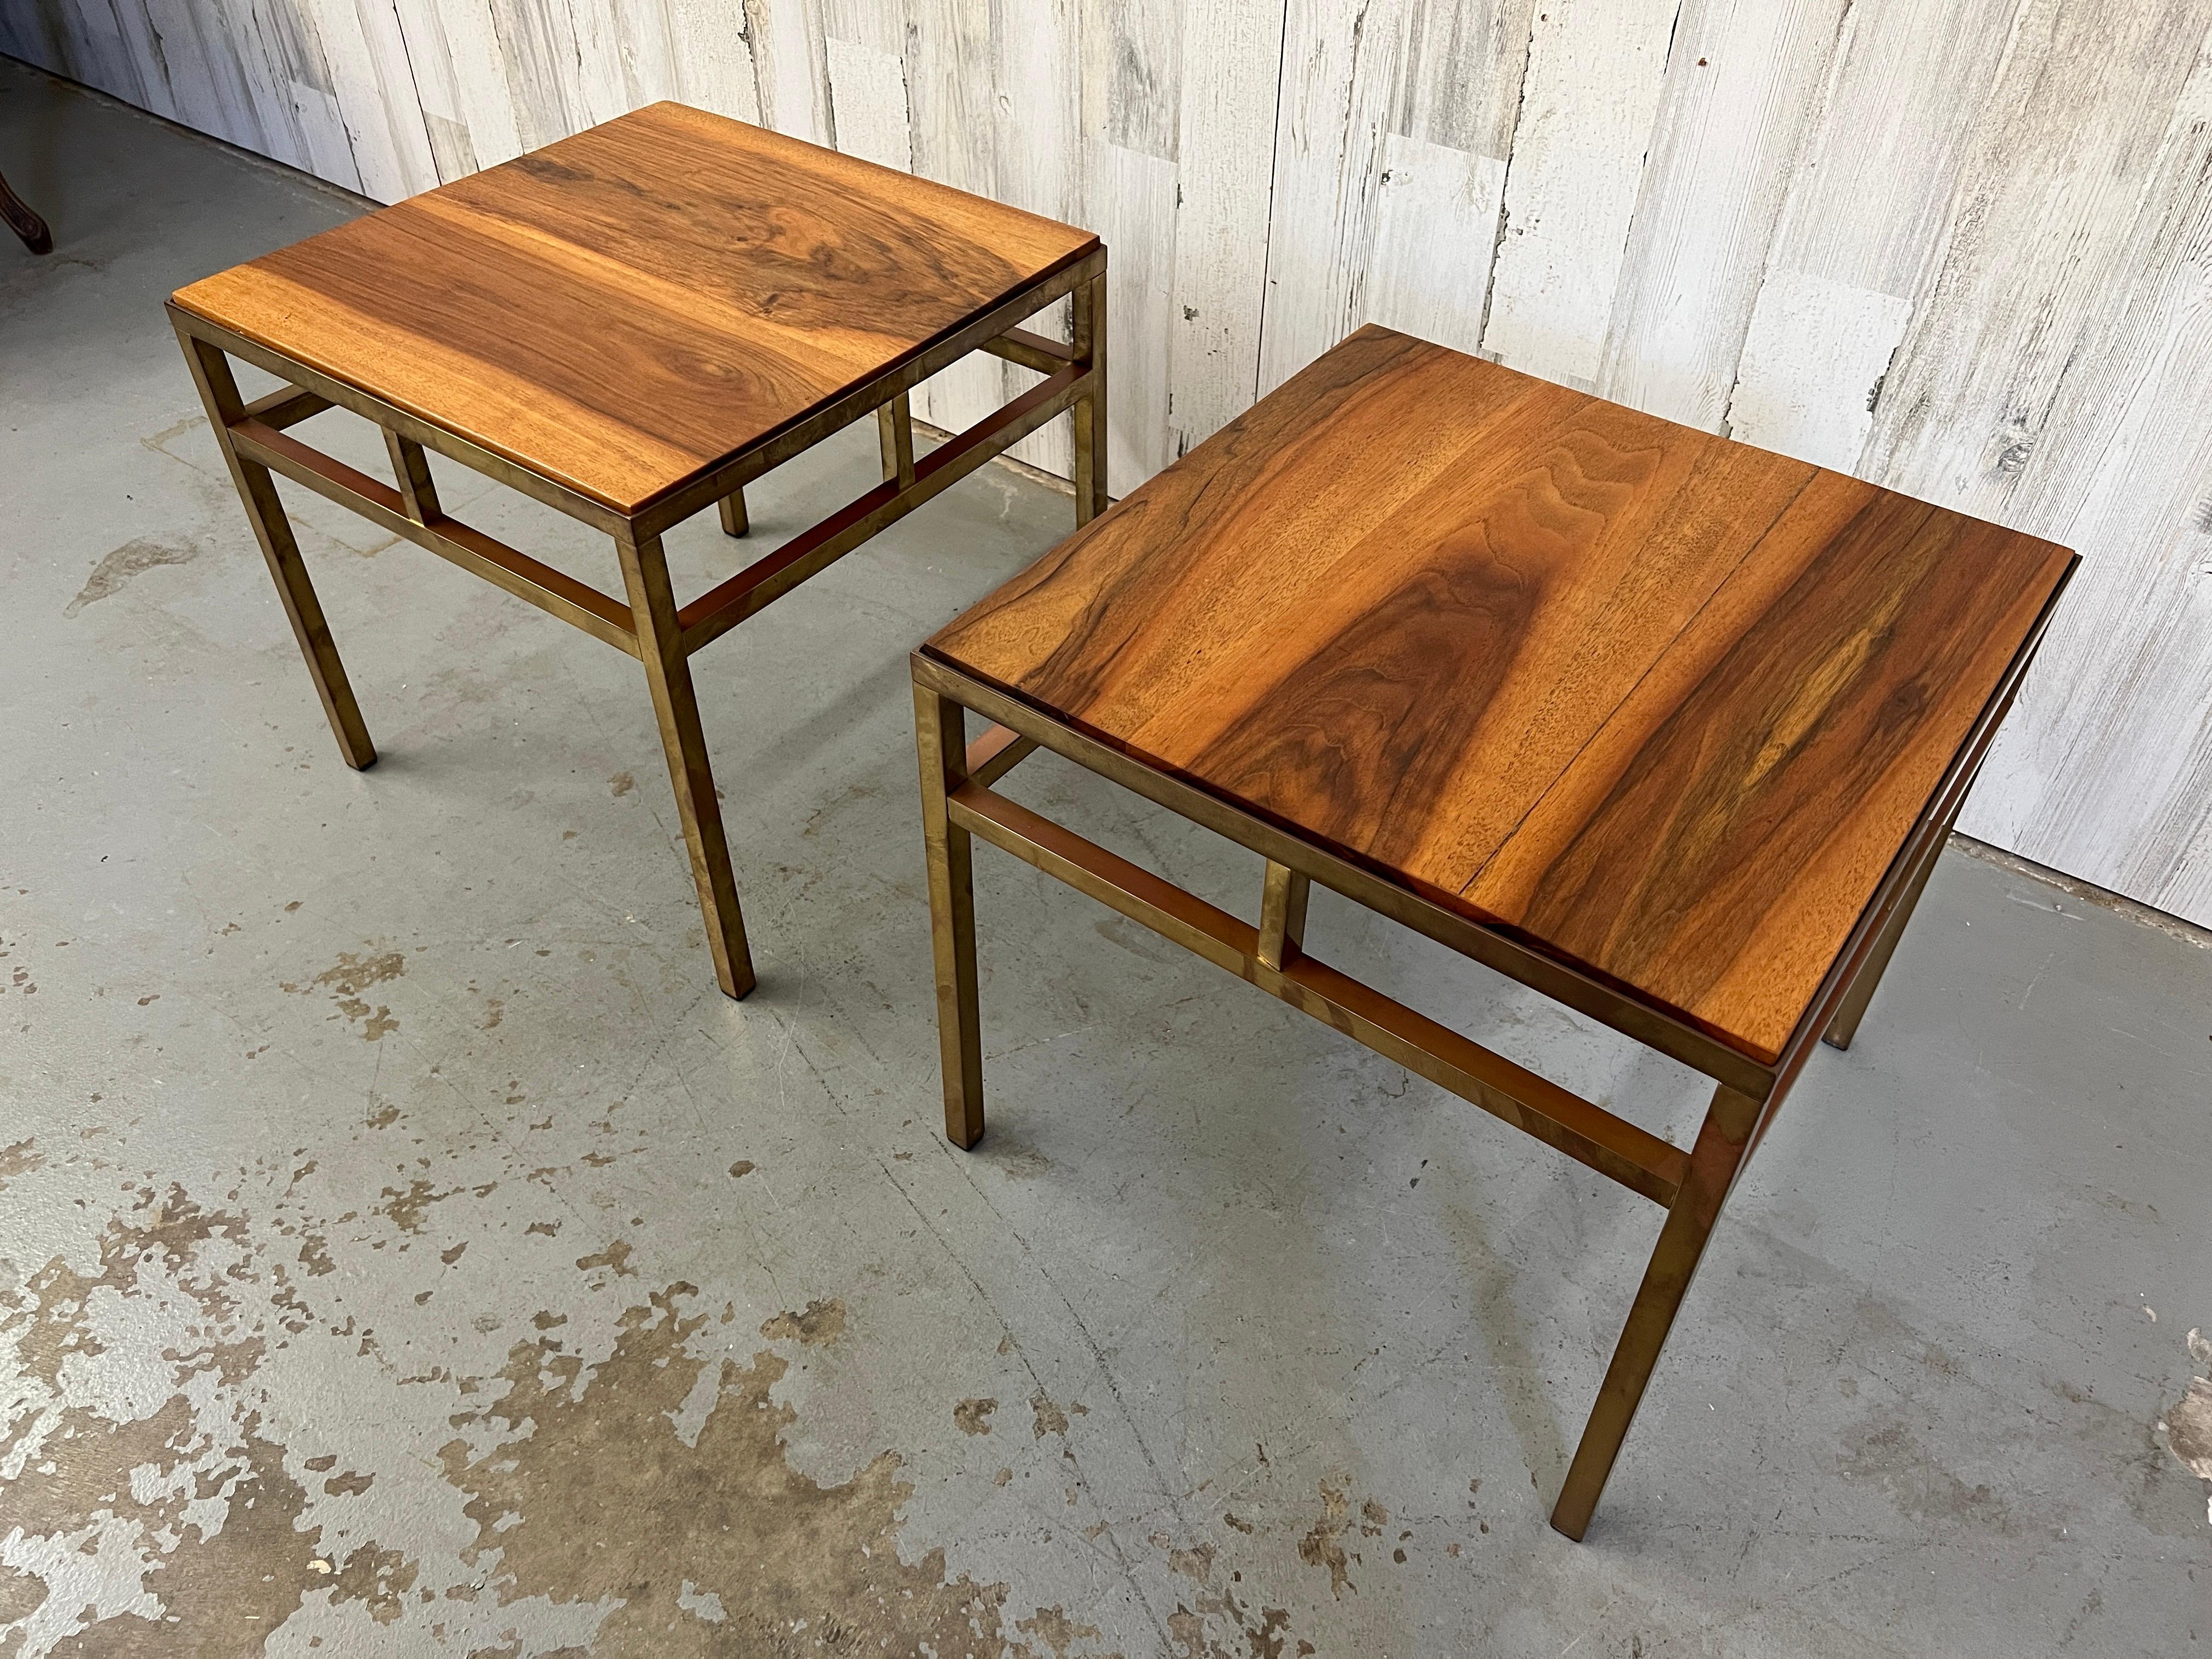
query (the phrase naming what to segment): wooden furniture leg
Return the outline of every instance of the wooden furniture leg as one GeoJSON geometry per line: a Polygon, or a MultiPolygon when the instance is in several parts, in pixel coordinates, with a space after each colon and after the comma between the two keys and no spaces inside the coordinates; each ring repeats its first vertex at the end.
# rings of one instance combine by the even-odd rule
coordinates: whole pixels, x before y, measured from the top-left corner
{"type": "Polygon", "coordinates": [[[915,693],[933,962],[947,1139],[965,1150],[976,1145],[984,1129],[980,1026],[969,831],[950,823],[946,797],[968,779],[962,705],[917,683],[915,693]]]}
{"type": "Polygon", "coordinates": [[[3,176],[0,176],[0,214],[33,255],[44,255],[51,252],[53,246],[50,228],[41,216],[13,191],[3,176]]]}
{"type": "Polygon", "coordinates": [[[231,424],[243,416],[244,405],[226,354],[210,343],[180,333],[188,364],[222,451],[346,763],[358,771],[374,764],[377,756],[268,468],[239,456],[232,439],[231,424]]]}
{"type": "Polygon", "coordinates": [[[1669,1210],[1551,1517],[1551,1525],[1572,1540],[1582,1539],[1749,1143],[1761,1112],[1760,1103],[1723,1085],[1717,1089],[1690,1154],[1685,1178],[1669,1210]]]}
{"type": "Polygon", "coordinates": [[[635,630],[660,731],[719,985],[726,996],[742,999],[756,985],[734,878],[662,544],[658,537],[635,538],[617,533],[615,538],[633,615],[635,630]]]}
{"type": "Polygon", "coordinates": [[[1076,526],[1080,528],[1109,506],[1107,459],[1108,437],[1106,370],[1107,336],[1107,296],[1103,275],[1075,289],[1072,295],[1072,344],[1075,361],[1089,368],[1094,377],[1093,391],[1075,401],[1073,412],[1076,526]]]}

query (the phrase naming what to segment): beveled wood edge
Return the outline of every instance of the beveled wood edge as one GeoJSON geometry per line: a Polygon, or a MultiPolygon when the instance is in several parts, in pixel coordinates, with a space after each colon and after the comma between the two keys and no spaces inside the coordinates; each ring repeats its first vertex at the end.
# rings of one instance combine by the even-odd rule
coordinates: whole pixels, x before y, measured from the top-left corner
{"type": "Polygon", "coordinates": [[[343,408],[594,527],[611,534],[629,522],[623,515],[585,495],[343,382],[179,307],[173,298],[165,303],[179,337],[198,339],[324,399],[329,406],[343,408]]]}
{"type": "MultiPolygon", "coordinates": [[[[1108,251],[1095,238],[1088,249],[1078,249],[994,305],[911,349],[883,369],[799,414],[735,452],[625,512],[603,499],[566,484],[179,304],[173,294],[164,302],[176,331],[206,342],[336,407],[342,407],[610,534],[624,528],[639,538],[658,535],[858,420],[972,352],[988,349],[1024,319],[1105,272],[1108,251]]],[[[995,354],[1033,368],[1057,343],[1019,330],[1020,337],[995,354]]],[[[1053,360],[1054,368],[1076,360],[1071,356],[1053,360]]]]}
{"type": "Polygon", "coordinates": [[[1688,1158],[1680,1148],[1300,951],[1284,962],[1267,961],[1261,933],[1251,925],[970,779],[951,793],[946,805],[950,821],[1253,984],[1663,1207],[1672,1206],[1686,1175],[1688,1158]]]}
{"type": "Polygon", "coordinates": [[[1775,1085],[1753,1130],[1743,1160],[1747,1164],[1776,1107],[1817,1046],[1897,906],[1906,901],[1922,860],[1941,855],[1931,842],[1944,840],[2014,699],[2081,559],[2070,551],[2068,562],[2002,675],[1954,752],[1953,757],[1782,1050],[1774,1066],[1775,1085]]]}
{"type": "Polygon", "coordinates": [[[1223,836],[1550,998],[1683,1063],[1746,1097],[1763,1102],[1774,1091],[1777,1072],[1701,1028],[1675,1018],[1608,983],[1412,891],[1107,744],[1029,702],[930,655],[925,645],[909,659],[915,680],[1014,732],[1223,836]]]}

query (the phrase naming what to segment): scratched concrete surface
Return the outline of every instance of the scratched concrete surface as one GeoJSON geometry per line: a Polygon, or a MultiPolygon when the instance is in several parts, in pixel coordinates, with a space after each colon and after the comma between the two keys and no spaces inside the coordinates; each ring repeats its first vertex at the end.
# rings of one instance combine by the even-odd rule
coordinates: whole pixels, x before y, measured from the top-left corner
{"type": "MultiPolygon", "coordinates": [[[[1820,1053],[1734,1201],[1586,1544],[1565,1543],[1544,1518],[1658,1220],[1644,1204],[987,848],[977,854],[993,1130],[972,1156],[941,1141],[904,655],[914,641],[1063,533],[1066,498],[992,468],[698,659],[762,978],[742,1006],[714,993],[644,689],[630,661],[363,524],[301,501],[301,537],[384,757],[362,776],[340,765],[159,310],[171,286],[343,218],[333,193],[0,62],[0,166],[54,221],[49,260],[0,247],[0,1655],[2182,1655],[2207,1637],[2212,1421],[2212,951],[1957,852],[1946,860],[1852,1054],[1820,1053]]],[[[1656,1128],[1684,1133],[1702,1097],[1688,1074],[1316,895],[1315,948],[1656,1128]]],[[[1047,758],[1007,787],[1224,902],[1255,902],[1257,866],[1047,758]]],[[[447,503],[604,582],[613,568],[589,537],[443,467],[447,503]]],[[[759,489],[761,535],[783,534],[870,478],[865,433],[759,489]]],[[[745,557],[706,522],[673,538],[687,585],[745,557]]],[[[335,413],[304,430],[368,466],[378,452],[335,413]]]]}

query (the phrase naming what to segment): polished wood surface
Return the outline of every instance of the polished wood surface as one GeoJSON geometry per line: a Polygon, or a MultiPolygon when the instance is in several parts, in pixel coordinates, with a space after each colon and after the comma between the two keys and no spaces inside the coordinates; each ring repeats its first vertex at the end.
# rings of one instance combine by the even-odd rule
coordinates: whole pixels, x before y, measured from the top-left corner
{"type": "Polygon", "coordinates": [[[1650,417],[1378,328],[1363,330],[933,638],[926,651],[1144,760],[1686,1018],[1765,1063],[1779,1055],[1859,915],[2072,560],[2066,550],[1811,466],[1650,417]]]}
{"type": "Polygon", "coordinates": [[[631,515],[817,409],[838,392],[896,368],[982,311],[1096,249],[1091,234],[730,119],[663,102],[192,284],[174,296],[181,308],[338,380],[615,510],[631,515]]]}

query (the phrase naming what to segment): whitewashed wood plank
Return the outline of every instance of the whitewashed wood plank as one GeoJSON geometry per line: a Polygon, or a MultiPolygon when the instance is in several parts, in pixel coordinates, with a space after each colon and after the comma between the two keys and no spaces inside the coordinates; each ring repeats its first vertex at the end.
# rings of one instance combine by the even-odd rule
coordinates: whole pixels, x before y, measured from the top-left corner
{"type": "Polygon", "coordinates": [[[1730,434],[1743,441],[1844,472],[1855,470],[1866,444],[1883,380],[1910,320],[1911,301],[1794,270],[1771,270],[1759,295],[1726,416],[1730,434]]]}
{"type": "Polygon", "coordinates": [[[1914,300],[1931,282],[1947,244],[1948,204],[1962,161],[2024,0],[1856,0],[1845,16],[1818,112],[1799,154],[1767,274],[1758,297],[1728,417],[1731,432],[1742,440],[1846,471],[1858,468],[1873,422],[1873,410],[1912,313],[1914,300]]]}
{"type": "Polygon", "coordinates": [[[904,0],[817,0],[817,26],[823,36],[889,55],[903,57],[907,45],[908,12],[904,0]]]}
{"type": "Polygon", "coordinates": [[[270,5],[260,0],[201,0],[210,8],[215,26],[234,58],[266,153],[290,165],[351,186],[358,180],[342,121],[337,116],[313,19],[296,5],[270,5]]]}
{"type": "Polygon", "coordinates": [[[269,151],[244,88],[234,46],[222,37],[221,19],[212,14],[204,14],[185,0],[143,0],[149,23],[157,36],[178,119],[198,130],[266,155],[269,151]]]}
{"type": "Polygon", "coordinates": [[[624,76],[624,111],[634,109],[655,102],[678,97],[682,82],[672,27],[672,7],[669,0],[611,0],[624,76]]]}
{"type": "Polygon", "coordinates": [[[106,88],[114,94],[167,118],[178,118],[159,40],[148,17],[144,0],[112,0],[112,13],[140,91],[137,96],[116,88],[106,88]]]}
{"type": "Polygon", "coordinates": [[[279,91],[279,76],[271,70],[265,33],[250,0],[191,0],[196,27],[214,79],[214,94],[235,126],[248,137],[245,145],[294,167],[302,165],[303,154],[279,91]]]}
{"type": "Polygon", "coordinates": [[[824,34],[813,0],[744,0],[763,122],[790,136],[820,143],[830,143],[830,106],[823,45],[824,34]]]}
{"type": "MultiPolygon", "coordinates": [[[[1002,88],[995,82],[991,0],[903,0],[903,58],[915,171],[919,175],[992,198],[1001,196],[998,173],[1007,143],[1020,140],[1003,127],[1002,88]]],[[[1005,400],[1007,375],[998,359],[972,356],[933,377],[920,389],[914,406],[918,417],[946,429],[961,430],[985,417],[1005,400]]],[[[877,4],[878,0],[847,0],[848,3],[877,4]]]]}
{"type": "MultiPolygon", "coordinates": [[[[1182,76],[1178,100],[1177,197],[1166,410],[1169,429],[1162,453],[1172,460],[1241,413],[1256,397],[1265,300],[1274,128],[1262,115],[1276,99],[1282,63],[1285,11],[1232,0],[1184,0],[1180,61],[1200,70],[1182,76]]],[[[1143,481],[1132,475],[1111,480],[1117,495],[1143,481]]],[[[1109,271],[1116,254],[1109,243],[1109,271]]]]}
{"type": "Polygon", "coordinates": [[[521,149],[537,149],[590,125],[574,66],[579,49],[568,9],[558,0],[485,0],[521,149]]]}
{"type": "Polygon", "coordinates": [[[294,166],[352,188],[359,184],[345,130],[335,100],[314,19],[302,8],[246,3],[240,9],[234,0],[232,15],[246,80],[253,89],[264,131],[294,166]]]}
{"type": "Polygon", "coordinates": [[[1521,106],[1532,21],[1539,9],[1539,0],[1407,0],[1398,82],[1389,130],[1400,135],[1501,161],[1509,155],[1521,106]]]}
{"type": "Polygon", "coordinates": [[[1815,110],[1848,0],[1686,0],[1675,28],[1656,125],[1613,305],[1598,390],[1615,401],[1707,430],[1721,428],[1796,157],[1815,110]]]}
{"type": "Polygon", "coordinates": [[[489,0],[436,0],[439,21],[446,46],[453,117],[466,131],[470,149],[480,167],[496,165],[522,153],[526,147],[516,93],[489,0]]]}
{"type": "Polygon", "coordinates": [[[1093,138],[1085,144],[1092,223],[1109,248],[1108,361],[1109,404],[1108,459],[1109,489],[1121,494],[1169,464],[1168,374],[1176,225],[1175,163],[1093,138]]]}
{"type": "Polygon", "coordinates": [[[173,93],[159,35],[151,21],[146,0],[114,0],[114,13],[128,52],[147,97],[144,107],[169,118],[181,119],[180,108],[173,93]]]}
{"type": "Polygon", "coordinates": [[[1376,232],[1364,285],[1366,319],[1471,354],[1480,349],[1488,263],[1502,207],[1505,168],[1502,161],[1392,133],[1385,137],[1376,200],[1376,232]]]}
{"type": "Polygon", "coordinates": [[[759,124],[762,115],[755,59],[749,34],[750,26],[744,9],[734,0],[666,0],[671,40],[675,53],[678,96],[682,101],[737,119],[759,124]]]}
{"type": "Polygon", "coordinates": [[[908,173],[913,170],[913,151],[904,67],[899,57],[832,37],[824,40],[832,116],[838,149],[844,153],[908,173]]]}
{"type": "Polygon", "coordinates": [[[86,0],[67,6],[24,4],[0,7],[0,52],[82,82],[142,107],[149,107],[147,76],[142,73],[142,58],[158,64],[158,53],[142,53],[128,36],[121,13],[133,8],[134,0],[121,0],[120,7],[108,0],[86,0]]]}
{"type": "Polygon", "coordinates": [[[2167,117],[2177,103],[2205,22],[2202,0],[2166,0],[2113,7],[2032,0],[1984,112],[1952,207],[1953,231],[1940,275],[1917,312],[1878,409],[1867,455],[1869,475],[1889,485],[1987,517],[2016,522],[2021,480],[2029,469],[2065,470],[2040,441],[2094,318],[2125,276],[2114,258],[2141,207],[2167,117]]]}
{"type": "MultiPolygon", "coordinates": [[[[823,41],[829,81],[832,128],[841,151],[906,172],[915,172],[915,131],[905,63],[899,55],[831,36],[823,41]]],[[[915,416],[951,431],[963,428],[994,405],[1003,380],[994,364],[969,362],[933,376],[916,388],[911,400],[915,416]]],[[[957,161],[964,161],[964,147],[956,137],[948,149],[957,161]]],[[[945,168],[945,149],[939,149],[939,165],[945,168]]]]}
{"type": "Polygon", "coordinates": [[[2212,196],[2200,184],[2212,171],[2212,40],[2208,40],[2166,125],[2139,214],[2115,261],[2129,275],[2118,302],[2100,318],[2083,353],[2098,368],[2047,428],[2048,439],[2092,465],[2066,500],[2048,502],[2059,536],[2081,550],[2084,561],[1967,811],[1964,827],[2036,859],[2212,926],[2212,196]]]}
{"type": "Polygon", "coordinates": [[[1852,0],[1814,130],[1800,153],[1776,252],[1776,264],[1852,287],[1909,299],[1919,292],[1946,245],[1954,191],[2016,25],[2031,0],[1852,0]]]}
{"type": "MultiPolygon", "coordinates": [[[[434,167],[420,111],[411,95],[398,101],[387,98],[362,15],[352,0],[305,0],[315,21],[332,91],[361,191],[376,201],[390,203],[425,187],[422,179],[434,179],[434,167]]],[[[386,27],[396,35],[397,20],[386,11],[386,27]]]]}
{"type": "MultiPolygon", "coordinates": [[[[1181,103],[1184,0],[1085,0],[1081,11],[1083,132],[1120,149],[1172,161],[1177,156],[1181,103]]],[[[1211,72],[1216,65],[1206,62],[1200,72],[1211,72]]]]}
{"type": "Polygon", "coordinates": [[[1532,30],[1521,118],[1516,131],[1505,185],[1505,228],[1498,252],[1484,347],[1509,365],[1559,381],[1589,386],[1597,378],[1662,86],[1678,0],[1547,0],[1532,30]]]}
{"type": "Polygon", "coordinates": [[[596,125],[672,93],[676,82],[660,0],[567,0],[578,47],[574,72],[584,125],[596,125]]]}
{"type": "Polygon", "coordinates": [[[1267,281],[1258,389],[1268,392],[1343,338],[1364,308],[1364,283],[1372,239],[1382,140],[1397,82],[1400,12],[1393,3],[1348,13],[1332,0],[1291,0],[1287,8],[1273,166],[1273,205],[1267,239],[1267,281]],[[1370,31],[1370,9],[1381,12],[1370,31]]]}
{"type": "MultiPolygon", "coordinates": [[[[1063,222],[1089,224],[1082,167],[1081,90],[1083,81],[1079,14],[1074,0],[1031,0],[1000,11],[993,34],[993,75],[998,117],[993,143],[998,160],[997,191],[1001,200],[1063,222]]],[[[1071,422],[1062,418],[1024,439],[1012,453],[1016,458],[1064,478],[1073,475],[1071,422]]],[[[1064,301],[1030,320],[1027,327],[1063,341],[1067,338],[1067,308],[1064,301]]],[[[1010,399],[1042,377],[1010,364],[1002,366],[999,395],[1010,399]]]]}
{"type": "MultiPolygon", "coordinates": [[[[914,173],[914,125],[905,62],[900,55],[829,35],[822,41],[830,67],[830,115],[841,151],[907,173],[914,173]]],[[[1003,379],[994,368],[962,362],[944,374],[935,374],[914,389],[911,403],[915,418],[957,432],[990,406],[1003,379]]],[[[842,16],[830,12],[832,23],[852,29],[865,26],[864,8],[846,0],[842,16]]],[[[876,24],[874,34],[896,38],[896,30],[876,24]]]]}
{"type": "MultiPolygon", "coordinates": [[[[998,194],[997,176],[1004,138],[1019,141],[1002,128],[1000,88],[993,73],[994,54],[989,0],[903,0],[903,12],[893,11],[887,30],[905,67],[907,109],[911,130],[912,170],[922,177],[988,197],[998,194]]],[[[880,0],[846,0],[847,3],[880,5],[880,0]]]]}
{"type": "Polygon", "coordinates": [[[471,174],[481,166],[464,109],[442,15],[441,0],[393,0],[418,106],[440,180],[446,183],[471,174]]]}

